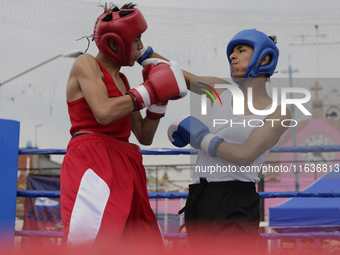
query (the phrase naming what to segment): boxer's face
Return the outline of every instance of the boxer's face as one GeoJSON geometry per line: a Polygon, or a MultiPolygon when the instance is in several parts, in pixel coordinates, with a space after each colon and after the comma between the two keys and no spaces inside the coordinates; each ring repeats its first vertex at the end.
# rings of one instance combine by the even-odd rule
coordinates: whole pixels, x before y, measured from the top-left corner
{"type": "Polygon", "coordinates": [[[133,40],[131,48],[131,53],[130,60],[128,66],[133,66],[136,61],[141,54],[140,50],[144,49],[143,48],[143,44],[141,40],[141,35],[139,35],[133,40]]]}
{"type": "Polygon", "coordinates": [[[237,78],[243,78],[248,66],[253,54],[254,50],[252,46],[246,45],[240,44],[242,45],[238,45],[233,49],[233,53],[230,56],[230,61],[231,71],[234,79],[237,78]]]}

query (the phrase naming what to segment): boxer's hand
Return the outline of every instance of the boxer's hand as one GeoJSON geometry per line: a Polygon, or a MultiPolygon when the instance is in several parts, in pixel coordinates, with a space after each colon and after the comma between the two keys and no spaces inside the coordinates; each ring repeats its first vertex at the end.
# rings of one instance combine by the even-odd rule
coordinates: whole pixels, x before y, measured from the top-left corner
{"type": "MultiPolygon", "coordinates": [[[[165,116],[166,108],[167,108],[168,100],[167,100],[154,104],[153,104],[148,107],[146,112],[148,117],[152,119],[157,119],[161,118],[165,116]]],[[[159,59],[147,59],[149,60],[145,60],[142,64],[143,68],[142,73],[144,82],[145,81],[149,78],[149,74],[152,69],[157,65],[155,64],[161,63],[161,62],[169,64],[169,62],[159,59]]]]}
{"type": "Polygon", "coordinates": [[[171,64],[167,61],[161,59],[155,58],[145,60],[141,65],[143,66],[142,74],[144,83],[147,79],[148,80],[150,72],[157,64],[161,63],[165,63],[169,65],[171,64]]]}
{"type": "Polygon", "coordinates": [[[177,99],[183,97],[187,94],[187,90],[186,85],[182,71],[173,60],[168,63],[160,62],[153,67],[149,72],[148,78],[146,81],[136,88],[132,89],[126,92],[132,97],[135,106],[134,111],[137,111],[156,103],[170,99],[175,98],[177,99]]]}
{"type": "Polygon", "coordinates": [[[177,121],[171,124],[168,129],[168,138],[175,146],[179,147],[183,147],[190,143],[192,147],[197,148],[195,149],[200,149],[208,154],[213,157],[216,157],[216,151],[219,144],[224,141],[222,138],[215,135],[210,132],[208,127],[203,123],[195,117],[190,116],[179,122],[177,121]]]}
{"type": "Polygon", "coordinates": [[[168,100],[167,100],[154,104],[153,104],[148,107],[146,112],[148,117],[152,119],[157,119],[161,118],[165,116],[166,109],[168,102],[168,100]]]}

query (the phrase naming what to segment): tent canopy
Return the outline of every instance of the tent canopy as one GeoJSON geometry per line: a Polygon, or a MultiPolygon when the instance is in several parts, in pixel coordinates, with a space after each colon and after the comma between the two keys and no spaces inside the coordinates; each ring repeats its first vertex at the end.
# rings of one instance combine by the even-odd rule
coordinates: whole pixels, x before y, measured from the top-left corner
{"type": "MultiPolygon", "coordinates": [[[[306,198],[296,197],[297,198],[292,198],[274,207],[269,208],[269,227],[281,229],[281,232],[290,232],[299,229],[300,233],[303,228],[307,228],[310,232],[312,227],[314,231],[333,230],[338,230],[340,225],[340,198],[324,198],[310,197],[306,198]]],[[[340,192],[340,172],[330,172],[315,182],[303,191],[310,192],[340,192]]]]}

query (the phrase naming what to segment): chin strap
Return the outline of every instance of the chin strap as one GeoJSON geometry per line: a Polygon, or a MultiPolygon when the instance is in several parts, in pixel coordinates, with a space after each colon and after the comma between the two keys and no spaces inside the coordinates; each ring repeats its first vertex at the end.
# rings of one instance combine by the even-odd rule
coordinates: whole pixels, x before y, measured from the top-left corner
{"type": "Polygon", "coordinates": [[[248,76],[241,81],[238,82],[233,79],[232,80],[237,84],[240,86],[249,79],[253,77],[250,76],[250,72],[248,75],[248,76]]]}

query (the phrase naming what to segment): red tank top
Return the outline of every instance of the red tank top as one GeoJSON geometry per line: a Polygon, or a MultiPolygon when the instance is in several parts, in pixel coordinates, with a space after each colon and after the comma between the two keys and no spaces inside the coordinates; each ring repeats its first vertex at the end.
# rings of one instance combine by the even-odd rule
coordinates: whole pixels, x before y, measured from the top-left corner
{"type": "MultiPolygon", "coordinates": [[[[102,125],[97,122],[89,106],[84,98],[80,98],[71,102],[67,102],[68,108],[71,124],[70,134],[73,135],[77,132],[82,130],[98,132],[103,133],[107,135],[112,136],[117,139],[128,142],[131,132],[131,125],[130,114],[127,115],[107,125],[102,125]]],[[[108,95],[110,98],[115,97],[124,96],[117,87],[111,76],[105,68],[97,61],[104,75],[103,80],[108,91],[108,95]]],[[[120,73],[120,76],[124,83],[127,90],[130,90],[129,85],[127,79],[124,74],[120,73]]]]}

